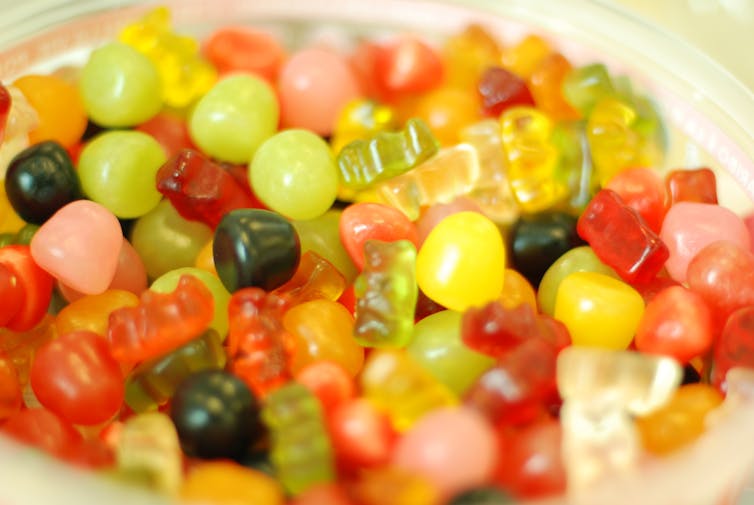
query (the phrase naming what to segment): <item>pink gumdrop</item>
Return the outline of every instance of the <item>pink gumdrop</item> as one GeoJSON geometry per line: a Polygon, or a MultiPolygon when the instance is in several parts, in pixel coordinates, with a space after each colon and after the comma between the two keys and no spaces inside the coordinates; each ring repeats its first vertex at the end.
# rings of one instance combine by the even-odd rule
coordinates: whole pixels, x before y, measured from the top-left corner
{"type": "Polygon", "coordinates": [[[428,235],[435,226],[446,217],[459,212],[468,211],[483,213],[480,207],[474,201],[464,197],[459,197],[448,203],[440,203],[430,206],[424,211],[416,222],[416,226],[419,244],[421,246],[428,235]]]}
{"type": "Polygon", "coordinates": [[[660,234],[662,240],[668,248],[670,254],[665,266],[670,276],[675,280],[682,283],[686,281],[688,265],[697,253],[711,243],[723,240],[733,243],[749,251],[750,243],[749,232],[742,219],[728,209],[717,205],[682,201],[677,203],[670,208],[665,217],[660,234]]]}
{"type": "Polygon", "coordinates": [[[451,496],[468,489],[485,484],[491,477],[497,462],[497,438],[491,426],[481,415],[466,407],[442,409],[432,412],[423,417],[399,440],[395,448],[392,461],[395,466],[420,474],[433,482],[443,496],[451,496]]]}
{"type": "Polygon", "coordinates": [[[68,287],[85,294],[95,294],[103,292],[107,289],[114,276],[117,266],[123,238],[120,225],[115,215],[103,206],[89,200],[78,200],[64,206],[39,228],[30,245],[32,257],[37,264],[68,287]]]}
{"type": "Polygon", "coordinates": [[[284,127],[308,129],[320,135],[329,135],[335,126],[339,113],[345,104],[360,96],[359,86],[353,72],[346,61],[332,51],[316,48],[310,48],[298,52],[289,59],[282,69],[278,81],[278,92],[281,104],[281,122],[284,127]]]}
{"type": "MultiPolygon", "coordinates": [[[[148,283],[145,267],[140,257],[137,252],[125,238],[123,240],[115,273],[111,282],[107,289],[115,289],[128,291],[140,296],[147,287],[148,283]]],[[[62,295],[68,302],[72,302],[86,295],[68,286],[59,281],[57,284],[59,290],[62,295]]]]}

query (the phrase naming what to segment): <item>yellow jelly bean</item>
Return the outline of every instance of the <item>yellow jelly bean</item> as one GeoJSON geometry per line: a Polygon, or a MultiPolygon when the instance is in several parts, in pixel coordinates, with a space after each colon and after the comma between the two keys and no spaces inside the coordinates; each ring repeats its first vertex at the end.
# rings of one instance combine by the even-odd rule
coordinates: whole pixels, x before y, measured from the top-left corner
{"type": "Polygon", "coordinates": [[[501,233],[495,224],[487,217],[479,213],[466,211],[451,215],[444,219],[430,232],[417,255],[417,281],[420,288],[429,298],[452,310],[461,311],[499,298],[503,288],[506,254],[501,233]]]}
{"type": "Polygon", "coordinates": [[[84,330],[93,332],[103,336],[107,335],[109,316],[114,310],[126,307],[136,307],[139,303],[139,298],[131,292],[120,290],[109,290],[99,294],[89,295],[72,302],[60,311],[55,320],[56,330],[60,336],[75,331],[84,330]]]}
{"type": "Polygon", "coordinates": [[[574,345],[601,347],[616,350],[626,349],[631,342],[644,312],[644,301],[640,294],[628,284],[604,274],[592,272],[574,272],[562,280],[557,292],[555,306],[554,317],[564,323],[569,331],[574,345]]]}
{"type": "Polygon", "coordinates": [[[8,200],[5,190],[4,184],[2,180],[0,180],[0,233],[16,233],[26,224],[17,214],[8,200]]]}

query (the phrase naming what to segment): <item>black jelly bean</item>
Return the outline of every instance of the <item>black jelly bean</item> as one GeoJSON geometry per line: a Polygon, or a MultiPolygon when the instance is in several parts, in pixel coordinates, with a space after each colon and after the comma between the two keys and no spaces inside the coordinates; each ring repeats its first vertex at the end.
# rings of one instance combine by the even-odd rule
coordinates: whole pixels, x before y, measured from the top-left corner
{"type": "Polygon", "coordinates": [[[59,143],[47,141],[32,146],[19,153],[9,164],[5,180],[5,188],[9,202],[20,217],[29,223],[42,224],[58,210],[67,204],[81,197],[80,183],[71,159],[66,150],[59,143]]]}
{"type": "Polygon", "coordinates": [[[213,258],[218,275],[225,286],[231,293],[246,287],[259,287],[269,291],[281,286],[293,276],[298,265],[300,257],[300,243],[298,235],[293,226],[283,217],[270,211],[255,209],[238,209],[225,215],[216,229],[213,244],[213,258]]]}

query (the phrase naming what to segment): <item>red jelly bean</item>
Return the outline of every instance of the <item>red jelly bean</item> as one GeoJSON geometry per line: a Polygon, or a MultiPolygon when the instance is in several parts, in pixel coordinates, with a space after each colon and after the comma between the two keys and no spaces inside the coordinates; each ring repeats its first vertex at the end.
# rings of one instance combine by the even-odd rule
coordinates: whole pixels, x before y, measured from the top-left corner
{"type": "Polygon", "coordinates": [[[42,405],[65,420],[74,424],[92,425],[105,422],[117,413],[124,399],[124,384],[120,366],[111,355],[106,341],[95,333],[87,331],[76,331],[58,337],[42,346],[37,352],[30,373],[30,382],[35,395],[42,405]]]}
{"type": "MultiPolygon", "coordinates": [[[[0,264],[13,273],[20,286],[20,290],[23,294],[20,297],[22,301],[20,308],[11,318],[6,325],[10,330],[22,332],[30,329],[40,322],[46,313],[52,295],[53,277],[37,265],[32,258],[29,246],[23,245],[11,245],[0,248],[0,264]]],[[[19,292],[16,288],[10,287],[13,294],[18,297],[19,292]]],[[[2,299],[5,305],[6,297],[2,299]]],[[[14,304],[17,302],[8,302],[14,304]]]]}
{"type": "Polygon", "coordinates": [[[350,375],[343,367],[336,363],[328,361],[316,361],[302,368],[296,375],[295,380],[305,386],[316,395],[326,413],[330,412],[338,406],[354,397],[356,393],[354,382],[350,375]]]}
{"type": "Polygon", "coordinates": [[[622,171],[609,180],[605,188],[615,191],[625,204],[636,211],[653,231],[659,234],[666,209],[665,206],[666,194],[662,179],[655,170],[644,168],[635,168],[622,171]]]}
{"type": "Polygon", "coordinates": [[[214,300],[210,292],[201,281],[190,275],[185,275],[180,278],[177,288],[171,293],[162,294],[147,290],[140,296],[140,304],[136,307],[126,307],[112,312],[109,317],[108,336],[112,354],[118,361],[125,363],[136,363],[163,355],[180,346],[197,336],[208,327],[214,316],[214,300]]]}
{"type": "Polygon", "coordinates": [[[174,114],[167,112],[161,112],[148,121],[136,127],[136,130],[149,134],[161,145],[167,158],[174,156],[184,149],[194,149],[195,147],[189,135],[187,123],[184,119],[174,114]]]}
{"type": "Polygon", "coordinates": [[[56,457],[63,457],[82,441],[82,436],[72,425],[48,410],[41,408],[34,408],[20,411],[13,415],[2,427],[2,432],[25,444],[34,446],[56,457]]]}
{"type": "Polygon", "coordinates": [[[0,304],[0,327],[4,327],[21,309],[24,301],[24,295],[23,288],[19,280],[13,271],[0,263],[0,300],[3,300],[0,304]]]}
{"type": "Polygon", "coordinates": [[[681,286],[671,286],[659,292],[647,305],[634,341],[637,350],[645,353],[666,355],[685,363],[694,357],[703,355],[710,349],[713,339],[711,311],[701,296],[681,286]]]}
{"type": "Polygon", "coordinates": [[[640,285],[649,281],[656,276],[669,256],[668,248],[644,221],[636,211],[625,204],[617,193],[608,189],[603,189],[596,194],[587,206],[577,223],[577,231],[580,237],[589,243],[595,253],[601,261],[615,270],[621,278],[630,284],[640,285]]]}
{"type": "Polygon", "coordinates": [[[360,398],[351,400],[342,404],[332,411],[328,417],[328,428],[335,455],[340,467],[347,471],[352,471],[361,468],[374,468],[387,464],[391,457],[396,435],[387,416],[377,410],[366,399],[360,398]]]}
{"type": "Polygon", "coordinates": [[[244,27],[225,27],[213,33],[204,44],[203,53],[221,74],[236,72],[248,72],[256,74],[271,83],[275,81],[286,56],[285,51],[277,39],[268,33],[244,27]]]}
{"type": "Polygon", "coordinates": [[[720,337],[715,345],[714,356],[714,362],[710,379],[712,384],[725,392],[726,388],[725,382],[727,372],[732,368],[740,366],[754,369],[754,307],[750,306],[737,310],[729,317],[720,337]]]}
{"type": "Polygon", "coordinates": [[[293,498],[288,505],[353,505],[349,499],[347,494],[341,487],[336,484],[319,484],[307,489],[293,498]]]}
{"type": "Polygon", "coordinates": [[[374,75],[380,88],[389,96],[396,98],[402,95],[422,93],[440,85],[443,78],[443,66],[442,61],[438,53],[426,43],[416,37],[404,36],[380,47],[376,54],[374,75]]]}
{"type": "Polygon", "coordinates": [[[19,380],[17,372],[11,360],[3,356],[0,356],[0,422],[1,422],[20,410],[23,402],[21,386],[19,380]]]}
{"type": "Polygon", "coordinates": [[[694,170],[674,170],[667,174],[665,181],[670,206],[681,201],[716,204],[718,203],[717,194],[716,177],[713,171],[708,168],[702,168],[694,170]]]}
{"type": "Polygon", "coordinates": [[[5,129],[7,122],[12,102],[10,94],[6,87],[0,84],[0,145],[4,139],[5,129]]]}
{"type": "Polygon", "coordinates": [[[501,67],[491,67],[484,72],[479,81],[477,88],[482,100],[484,114],[493,117],[498,117],[505,110],[514,106],[534,106],[535,102],[525,81],[515,74],[501,67]]]}
{"type": "Polygon", "coordinates": [[[213,228],[217,226],[224,215],[233,210],[252,207],[254,202],[243,188],[239,186],[233,176],[221,167],[196,151],[190,150],[183,150],[164,164],[159,170],[156,177],[157,189],[170,200],[175,209],[186,219],[201,221],[213,228]]]}
{"type": "Polygon", "coordinates": [[[339,223],[339,230],[341,241],[355,265],[361,270],[364,266],[364,245],[369,240],[377,240],[385,242],[392,242],[400,240],[410,240],[418,249],[418,239],[415,226],[403,213],[393,207],[376,203],[358,203],[349,206],[342,212],[339,223]]]}

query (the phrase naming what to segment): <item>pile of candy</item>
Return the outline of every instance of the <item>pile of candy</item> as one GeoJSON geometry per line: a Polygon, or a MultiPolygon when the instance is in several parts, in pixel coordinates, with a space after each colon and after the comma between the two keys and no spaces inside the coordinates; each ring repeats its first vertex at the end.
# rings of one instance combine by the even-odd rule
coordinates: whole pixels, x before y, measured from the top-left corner
{"type": "Polygon", "coordinates": [[[471,26],[435,47],[412,34],[355,42],[350,54],[326,45],[290,49],[268,33],[248,27],[224,27],[200,43],[171,29],[168,10],[158,9],[122,30],[118,40],[94,50],[84,68],[66,68],[0,85],[0,234],[0,431],[73,464],[174,497],[213,503],[399,505],[502,503],[562,493],[585,493],[598,480],[674,451],[694,441],[724,402],[729,369],[754,365],[754,254],[749,234],[753,223],[718,205],[715,174],[705,167],[659,173],[667,140],[653,103],[599,63],[576,69],[544,39],[533,35],[504,48],[481,26],[471,26]]]}

